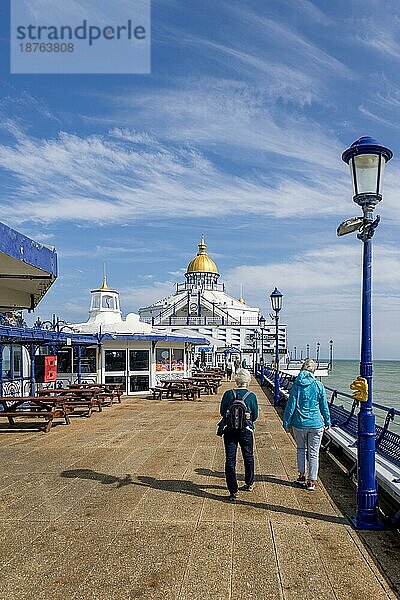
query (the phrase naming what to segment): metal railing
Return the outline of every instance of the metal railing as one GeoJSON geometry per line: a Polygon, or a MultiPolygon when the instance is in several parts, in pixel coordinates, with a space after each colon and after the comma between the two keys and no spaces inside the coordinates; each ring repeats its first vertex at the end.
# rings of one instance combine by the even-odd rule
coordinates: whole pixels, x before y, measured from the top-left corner
{"type": "MultiPolygon", "coordinates": [[[[373,402],[372,405],[376,411],[375,444],[376,452],[385,458],[390,462],[400,467],[400,410],[379,403],[373,402]]],[[[326,391],[330,392],[329,407],[331,416],[332,426],[341,428],[354,438],[356,444],[358,432],[358,418],[355,413],[358,406],[358,401],[353,399],[350,394],[325,386],[326,391]]],[[[279,375],[280,380],[281,400],[286,401],[295,379],[294,375],[281,372],[280,370],[279,375]]],[[[272,390],[274,386],[274,381],[275,371],[267,367],[264,372],[264,381],[272,390]]]]}

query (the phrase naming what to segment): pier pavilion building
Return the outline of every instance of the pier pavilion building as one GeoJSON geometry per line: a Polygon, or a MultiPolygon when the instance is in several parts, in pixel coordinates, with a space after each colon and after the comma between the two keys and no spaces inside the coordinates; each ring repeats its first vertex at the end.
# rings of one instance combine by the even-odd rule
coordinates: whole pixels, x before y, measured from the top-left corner
{"type": "MultiPolygon", "coordinates": [[[[190,374],[193,349],[196,345],[207,346],[209,340],[194,331],[180,332],[168,332],[156,330],[151,325],[141,321],[138,314],[130,313],[123,319],[121,309],[119,292],[115,289],[109,288],[105,274],[102,286],[91,291],[91,297],[88,321],[71,325],[72,330],[81,334],[95,336],[99,346],[85,349],[85,355],[82,359],[82,370],[85,378],[106,383],[121,383],[126,394],[143,393],[164,379],[184,377],[190,374]]],[[[63,351],[67,353],[64,368],[59,369],[60,377],[66,377],[65,368],[71,373],[75,372],[73,352],[64,347],[63,351]]]]}
{"type": "MultiPolygon", "coordinates": [[[[178,333],[189,329],[207,337],[211,344],[207,347],[198,346],[196,350],[206,364],[223,365],[227,355],[232,352],[247,358],[251,366],[257,355],[261,355],[261,345],[263,345],[264,357],[273,356],[275,345],[275,323],[266,322],[263,334],[263,344],[261,344],[261,331],[259,326],[260,308],[248,306],[243,297],[237,299],[227,293],[224,284],[219,281],[220,277],[217,266],[207,252],[207,247],[202,234],[197,254],[188,264],[185,275],[185,282],[177,284],[171,296],[156,301],[151,305],[139,309],[140,321],[166,333],[178,333]]],[[[278,333],[278,345],[280,354],[285,355],[287,347],[286,325],[280,323],[278,333]]]]}

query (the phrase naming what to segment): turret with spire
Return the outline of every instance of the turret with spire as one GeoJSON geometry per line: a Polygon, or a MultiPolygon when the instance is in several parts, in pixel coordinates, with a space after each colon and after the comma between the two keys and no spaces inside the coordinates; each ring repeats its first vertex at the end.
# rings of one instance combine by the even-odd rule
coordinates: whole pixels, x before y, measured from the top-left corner
{"type": "Polygon", "coordinates": [[[89,312],[89,318],[88,322],[105,323],[113,323],[117,321],[121,321],[122,317],[120,308],[119,291],[110,288],[107,283],[106,265],[104,263],[103,281],[102,286],[91,291],[91,302],[89,312]]]}

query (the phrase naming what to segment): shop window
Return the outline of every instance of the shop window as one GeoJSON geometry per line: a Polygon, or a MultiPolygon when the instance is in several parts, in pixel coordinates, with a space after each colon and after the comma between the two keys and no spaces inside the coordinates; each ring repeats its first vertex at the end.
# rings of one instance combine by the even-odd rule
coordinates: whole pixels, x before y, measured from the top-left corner
{"type": "Polygon", "coordinates": [[[170,369],[170,350],[167,348],[156,348],[156,371],[169,371],[170,369]]]}
{"type": "Polygon", "coordinates": [[[57,355],[57,373],[72,373],[72,355],[71,348],[63,348],[58,350],[57,355]]]}
{"type": "Polygon", "coordinates": [[[126,371],[126,350],[105,350],[105,371],[126,371]]]}
{"type": "Polygon", "coordinates": [[[145,391],[149,390],[149,376],[147,375],[131,375],[129,379],[130,379],[130,392],[138,392],[145,391]]]}
{"type": "Polygon", "coordinates": [[[129,371],[149,371],[149,350],[129,350],[129,371]]]}
{"type": "MultiPolygon", "coordinates": [[[[96,373],[97,369],[96,360],[96,352],[97,354],[96,348],[90,348],[82,347],[81,352],[81,373],[96,373]]],[[[78,361],[77,350],[78,349],[74,348],[74,369],[77,373],[78,365],[78,361]]]]}
{"type": "Polygon", "coordinates": [[[22,374],[22,350],[21,346],[14,346],[13,359],[14,373],[14,377],[20,377],[22,374]]]}
{"type": "Polygon", "coordinates": [[[126,393],[126,380],[125,376],[105,376],[105,383],[117,383],[122,385],[123,393],[126,393]]]}
{"type": "Polygon", "coordinates": [[[171,370],[174,371],[183,371],[184,369],[184,353],[183,349],[172,349],[171,352],[171,370]]]}
{"type": "Polygon", "coordinates": [[[3,377],[6,378],[10,378],[11,376],[11,371],[10,350],[10,346],[5,345],[3,349],[3,377]]]}

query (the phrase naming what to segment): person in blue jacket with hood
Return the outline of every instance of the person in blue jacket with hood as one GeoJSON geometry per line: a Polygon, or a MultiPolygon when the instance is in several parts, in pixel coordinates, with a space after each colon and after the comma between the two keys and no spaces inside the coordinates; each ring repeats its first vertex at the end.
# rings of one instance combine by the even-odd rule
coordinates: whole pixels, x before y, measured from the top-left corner
{"type": "Polygon", "coordinates": [[[292,425],[294,438],[297,446],[297,462],[299,475],[297,481],[301,485],[305,485],[309,491],[315,491],[319,465],[319,453],[324,427],[329,427],[331,423],[325,389],[322,383],[316,379],[314,375],[317,365],[313,359],[308,359],[303,363],[302,368],[293,385],[285,409],[283,419],[283,427],[287,432],[292,425]],[[306,481],[306,454],[308,458],[308,477],[306,481]]]}

